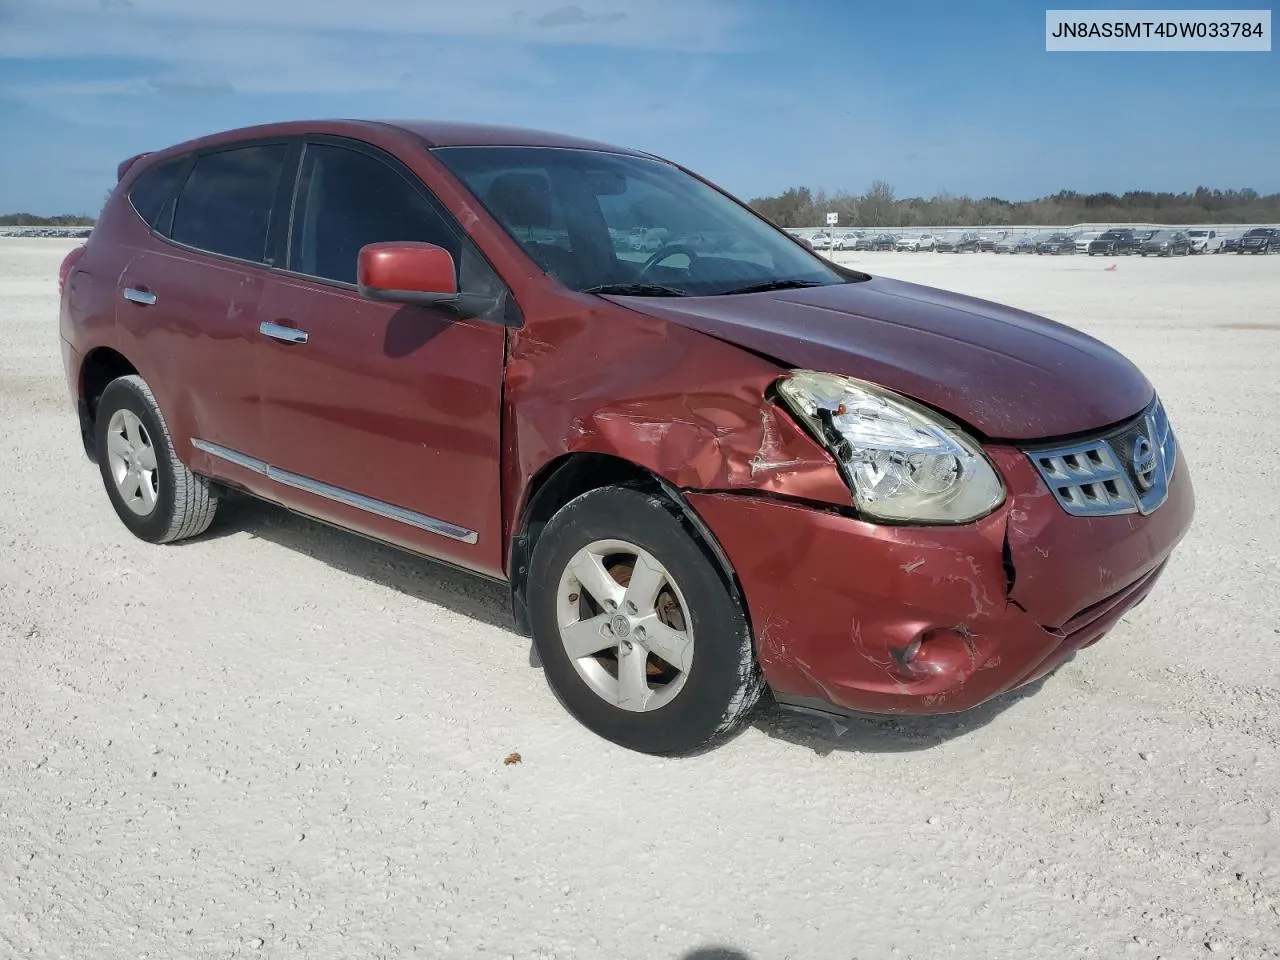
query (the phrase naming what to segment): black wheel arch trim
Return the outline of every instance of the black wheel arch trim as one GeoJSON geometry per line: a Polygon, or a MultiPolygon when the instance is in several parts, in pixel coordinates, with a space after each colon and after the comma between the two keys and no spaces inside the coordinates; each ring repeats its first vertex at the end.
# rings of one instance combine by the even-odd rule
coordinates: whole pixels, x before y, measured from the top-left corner
{"type": "MultiPolygon", "coordinates": [[[[563,480],[569,472],[579,469],[576,456],[565,458],[551,470],[522,508],[518,528],[512,535],[509,554],[508,573],[513,619],[516,631],[524,637],[533,636],[525,589],[534,546],[546,521],[531,524],[530,519],[536,516],[544,499],[555,495],[558,480],[563,480]]],[[[742,611],[744,618],[751,630],[751,617],[740,580],[729,558],[711,530],[689,503],[681,489],[663,478],[629,461],[621,461],[636,470],[636,476],[646,476],[646,481],[634,480],[620,484],[660,495],[676,518],[686,527],[695,543],[706,552],[742,611]]],[[[592,489],[614,484],[602,483],[592,489]]]]}

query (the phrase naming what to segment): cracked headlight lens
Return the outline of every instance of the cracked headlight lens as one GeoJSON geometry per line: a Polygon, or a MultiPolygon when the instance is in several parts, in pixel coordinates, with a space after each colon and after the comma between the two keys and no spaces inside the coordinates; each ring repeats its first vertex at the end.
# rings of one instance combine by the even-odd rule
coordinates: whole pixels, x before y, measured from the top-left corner
{"type": "Polygon", "coordinates": [[[850,377],[797,369],[777,383],[778,391],[793,413],[834,456],[850,486],[857,508],[872,518],[896,522],[927,523],[965,523],[986,515],[1004,500],[1004,484],[975,441],[958,426],[933,411],[881,387],[850,377]]]}

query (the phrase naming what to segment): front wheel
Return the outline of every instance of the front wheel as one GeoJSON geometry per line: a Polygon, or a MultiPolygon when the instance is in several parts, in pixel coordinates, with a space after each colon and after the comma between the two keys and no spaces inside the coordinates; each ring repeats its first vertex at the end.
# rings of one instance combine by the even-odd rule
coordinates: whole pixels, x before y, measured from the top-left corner
{"type": "Polygon", "coordinates": [[[178,459],[167,427],[152,391],[142,378],[132,374],[109,382],[97,405],[95,425],[96,452],[103,483],[118,517],[134,535],[151,543],[166,543],[195,536],[205,531],[214,518],[218,502],[216,494],[206,479],[192,472],[178,459]]]}
{"type": "Polygon", "coordinates": [[[661,755],[684,754],[722,738],[743,724],[764,689],[745,613],[717,568],[661,498],[627,488],[607,487],[583,493],[558,511],[539,537],[531,561],[527,591],[534,642],[552,690],[569,712],[594,733],[632,750],[661,755]]]}

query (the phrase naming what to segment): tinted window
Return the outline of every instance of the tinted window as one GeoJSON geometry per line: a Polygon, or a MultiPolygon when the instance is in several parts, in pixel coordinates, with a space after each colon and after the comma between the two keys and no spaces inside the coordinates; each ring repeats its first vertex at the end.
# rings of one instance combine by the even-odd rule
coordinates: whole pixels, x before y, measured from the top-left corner
{"type": "Polygon", "coordinates": [[[356,283],[358,252],[368,243],[391,241],[418,241],[436,244],[447,249],[458,263],[461,243],[458,236],[419,189],[389,165],[365,153],[330,145],[307,145],[303,158],[291,238],[290,269],[304,274],[352,284],[356,283]]]}
{"type": "Polygon", "coordinates": [[[287,146],[278,144],[238,148],[201,156],[196,162],[179,195],[173,218],[171,239],[208,251],[251,261],[264,261],[268,225],[287,146]]]}
{"type": "Polygon", "coordinates": [[[158,165],[144,172],[134,181],[129,191],[129,199],[136,212],[149,225],[154,224],[161,209],[171,195],[186,158],[178,158],[158,165]]]}

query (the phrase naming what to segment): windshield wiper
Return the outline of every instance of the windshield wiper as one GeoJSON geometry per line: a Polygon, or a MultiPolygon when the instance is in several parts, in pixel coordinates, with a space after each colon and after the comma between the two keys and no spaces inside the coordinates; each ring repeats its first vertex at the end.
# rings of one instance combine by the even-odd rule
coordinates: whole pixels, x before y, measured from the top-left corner
{"type": "Polygon", "coordinates": [[[724,295],[742,294],[780,290],[804,288],[823,285],[821,281],[790,279],[778,279],[754,284],[724,291],[724,295]]]}
{"type": "Polygon", "coordinates": [[[677,289],[659,284],[647,283],[609,283],[586,288],[580,292],[591,294],[601,294],[625,296],[664,296],[675,297],[688,296],[685,292],[677,289]]]}

